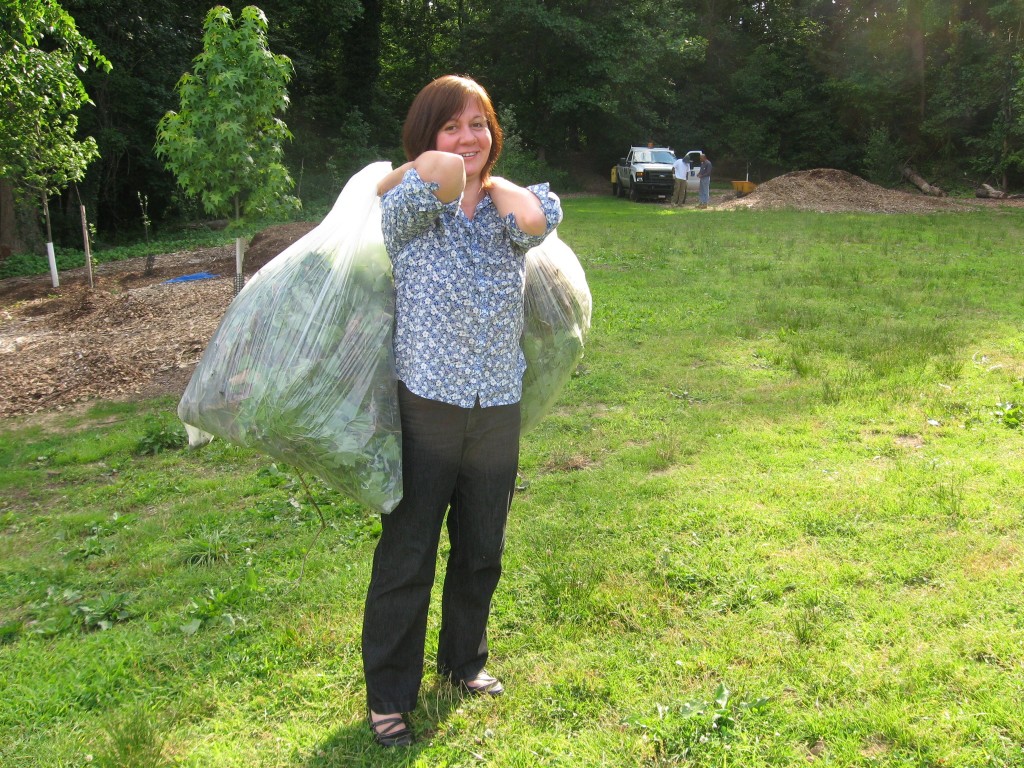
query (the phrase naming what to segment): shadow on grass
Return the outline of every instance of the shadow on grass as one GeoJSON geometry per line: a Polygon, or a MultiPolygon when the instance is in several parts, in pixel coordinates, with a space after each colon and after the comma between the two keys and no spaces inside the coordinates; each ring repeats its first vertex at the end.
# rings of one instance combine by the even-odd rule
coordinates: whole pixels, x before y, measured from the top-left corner
{"type": "Polygon", "coordinates": [[[380,766],[415,765],[420,756],[430,745],[440,726],[460,704],[462,695],[443,682],[437,681],[421,694],[419,706],[405,718],[415,734],[415,741],[410,748],[383,748],[376,744],[364,715],[355,723],[338,728],[313,748],[312,754],[297,764],[305,768],[376,768],[380,766]]]}

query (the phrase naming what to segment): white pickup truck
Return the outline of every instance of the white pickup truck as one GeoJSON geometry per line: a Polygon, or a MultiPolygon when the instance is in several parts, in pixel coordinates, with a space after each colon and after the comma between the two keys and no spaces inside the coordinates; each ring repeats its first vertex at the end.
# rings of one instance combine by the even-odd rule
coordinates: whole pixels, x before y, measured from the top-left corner
{"type": "MultiPolygon", "coordinates": [[[[674,178],[673,165],[677,156],[672,149],[665,147],[647,147],[635,146],[630,148],[629,153],[612,168],[611,174],[612,194],[621,197],[627,196],[632,200],[638,200],[645,197],[672,197],[674,186],[674,178]]],[[[688,191],[696,193],[700,184],[696,175],[699,169],[701,150],[690,150],[684,156],[691,167],[687,179],[688,191]]]]}

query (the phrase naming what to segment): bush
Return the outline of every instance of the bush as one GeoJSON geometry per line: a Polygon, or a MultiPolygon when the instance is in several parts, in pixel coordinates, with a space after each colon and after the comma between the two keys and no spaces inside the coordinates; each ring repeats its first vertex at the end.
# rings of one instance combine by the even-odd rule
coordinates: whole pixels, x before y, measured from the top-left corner
{"type": "Polygon", "coordinates": [[[187,436],[184,430],[176,420],[171,421],[157,417],[152,417],[147,421],[144,433],[136,444],[135,451],[136,455],[155,455],[167,450],[177,450],[185,447],[188,442],[187,436]]]}
{"type": "Polygon", "coordinates": [[[494,169],[494,175],[507,178],[520,185],[528,185],[546,181],[550,183],[553,190],[564,190],[570,187],[570,178],[568,173],[553,168],[523,146],[522,140],[518,133],[514,116],[509,112],[502,112],[500,122],[503,129],[504,137],[502,152],[494,169]]]}
{"type": "Polygon", "coordinates": [[[891,187],[896,185],[902,178],[901,169],[907,155],[904,147],[896,140],[891,137],[887,128],[875,127],[871,132],[865,150],[863,173],[868,180],[879,185],[891,187]]]}

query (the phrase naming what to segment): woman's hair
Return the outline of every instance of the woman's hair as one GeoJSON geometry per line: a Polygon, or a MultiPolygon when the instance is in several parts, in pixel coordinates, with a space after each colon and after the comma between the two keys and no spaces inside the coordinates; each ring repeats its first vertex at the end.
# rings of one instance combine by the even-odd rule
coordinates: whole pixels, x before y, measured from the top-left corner
{"type": "Polygon", "coordinates": [[[503,136],[495,111],[487,91],[473,79],[463,76],[447,75],[435,79],[421,90],[410,107],[403,129],[403,147],[408,160],[413,160],[426,151],[436,149],[436,136],[444,124],[462,112],[468,98],[476,98],[481,105],[492,139],[490,152],[481,174],[482,181],[486,181],[501,152],[503,136]]]}

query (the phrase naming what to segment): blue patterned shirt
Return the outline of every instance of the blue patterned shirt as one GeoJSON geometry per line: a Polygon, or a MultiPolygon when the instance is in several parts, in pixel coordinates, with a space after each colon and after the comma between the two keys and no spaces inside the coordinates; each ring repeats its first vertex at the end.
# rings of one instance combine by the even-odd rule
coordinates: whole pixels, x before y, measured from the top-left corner
{"type": "Polygon", "coordinates": [[[478,398],[482,408],[519,402],[526,363],[519,343],[523,329],[524,257],[527,250],[541,243],[563,218],[559,200],[546,183],[528,187],[540,200],[547,222],[546,234],[532,237],[518,228],[512,214],[502,219],[488,194],[484,196],[470,220],[461,209],[459,200],[444,204],[433,194],[439,185],[425,182],[410,168],[397,186],[386,192],[381,201],[384,241],[392,263],[397,296],[394,347],[398,378],[416,395],[466,408],[473,408],[478,398]]]}

